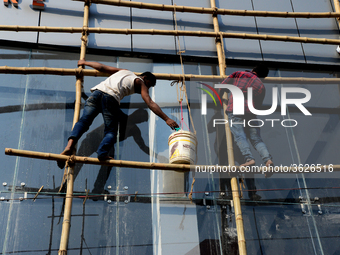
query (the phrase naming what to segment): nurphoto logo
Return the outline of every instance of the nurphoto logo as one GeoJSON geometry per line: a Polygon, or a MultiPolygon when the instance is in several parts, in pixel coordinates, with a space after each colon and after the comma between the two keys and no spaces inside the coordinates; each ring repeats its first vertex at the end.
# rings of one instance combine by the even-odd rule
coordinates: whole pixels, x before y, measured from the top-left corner
{"type": "MultiPolygon", "coordinates": [[[[227,84],[215,84],[214,88],[207,84],[201,82],[199,83],[210,89],[212,93],[207,89],[198,87],[198,88],[207,93],[206,94],[202,93],[201,98],[201,115],[207,115],[207,94],[211,97],[217,107],[217,104],[213,94],[215,94],[221,106],[223,107],[221,99],[216,89],[225,89],[229,90],[233,97],[233,115],[245,115],[245,103],[246,101],[250,112],[255,115],[266,116],[273,114],[276,110],[278,106],[278,87],[272,87],[272,104],[270,108],[265,110],[257,109],[254,107],[253,98],[253,90],[250,86],[245,94],[240,88],[233,85],[227,84]]],[[[303,104],[307,103],[311,99],[311,95],[310,91],[304,88],[294,87],[282,87],[280,92],[281,98],[281,116],[287,116],[287,105],[295,105],[304,115],[311,116],[312,114],[307,110],[303,104]],[[293,94],[303,96],[302,98],[288,98],[288,94],[293,94]]],[[[278,119],[266,119],[264,121],[260,119],[250,119],[250,120],[237,123],[230,122],[230,126],[238,124],[242,124],[245,128],[246,124],[251,127],[260,127],[264,125],[265,122],[269,122],[273,128],[276,122],[281,122],[281,125],[285,127],[295,127],[299,123],[293,119],[285,119],[281,121],[278,119]]],[[[227,124],[228,122],[226,119],[213,119],[213,126],[220,124],[227,124]]]]}

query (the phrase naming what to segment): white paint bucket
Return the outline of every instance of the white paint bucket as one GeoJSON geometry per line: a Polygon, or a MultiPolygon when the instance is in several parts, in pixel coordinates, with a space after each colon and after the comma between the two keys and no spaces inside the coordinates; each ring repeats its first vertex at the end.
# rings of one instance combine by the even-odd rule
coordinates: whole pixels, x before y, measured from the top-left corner
{"type": "Polygon", "coordinates": [[[188,131],[179,130],[170,135],[168,140],[169,150],[169,163],[172,164],[195,164],[196,162],[196,158],[197,142],[196,135],[188,131]]]}

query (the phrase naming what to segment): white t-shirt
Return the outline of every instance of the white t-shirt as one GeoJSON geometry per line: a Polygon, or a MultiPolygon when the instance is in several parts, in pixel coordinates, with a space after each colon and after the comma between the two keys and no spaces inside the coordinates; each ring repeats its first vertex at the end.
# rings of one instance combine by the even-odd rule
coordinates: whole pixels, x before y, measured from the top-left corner
{"type": "Polygon", "coordinates": [[[132,72],[128,70],[121,70],[113,74],[105,80],[91,89],[91,93],[92,92],[96,90],[99,90],[108,94],[112,96],[120,103],[120,100],[124,98],[126,96],[130,95],[134,93],[134,80],[137,78],[141,79],[143,82],[142,78],[141,78],[137,76],[132,72]]]}

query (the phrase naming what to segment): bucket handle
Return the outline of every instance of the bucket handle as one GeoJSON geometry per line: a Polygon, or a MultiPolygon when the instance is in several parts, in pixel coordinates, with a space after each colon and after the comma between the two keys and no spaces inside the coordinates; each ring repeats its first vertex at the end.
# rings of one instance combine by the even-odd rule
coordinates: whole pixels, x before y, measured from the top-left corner
{"type": "Polygon", "coordinates": [[[180,121],[181,128],[175,128],[177,132],[178,131],[182,128],[183,130],[183,122],[185,124],[189,131],[190,131],[190,129],[184,120],[183,114],[182,101],[181,99],[180,103],[181,115],[181,123],[180,121]]]}

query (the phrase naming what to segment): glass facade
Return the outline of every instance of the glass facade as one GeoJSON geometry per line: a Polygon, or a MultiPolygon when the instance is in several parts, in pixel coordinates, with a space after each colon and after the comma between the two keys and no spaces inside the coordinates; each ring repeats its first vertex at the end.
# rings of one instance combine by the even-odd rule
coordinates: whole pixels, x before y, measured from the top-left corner
{"type": "MultiPolygon", "coordinates": [[[[193,173],[76,164],[71,229],[68,250],[68,254],[238,254],[237,236],[230,184],[230,175],[223,173],[196,173],[192,202],[188,197],[193,177],[193,173]],[[85,204],[86,189],[90,189],[90,195],[85,204]]],[[[339,227],[338,213],[339,203],[338,172],[334,171],[327,174],[314,173],[277,174],[267,179],[261,173],[250,177],[239,174],[238,178],[246,177],[241,199],[245,233],[248,254],[286,254],[291,252],[303,254],[336,254],[340,248],[337,243],[339,227]],[[250,199],[254,192],[259,196],[256,200],[250,199]]],[[[54,161],[15,157],[0,154],[2,164],[0,209],[2,213],[0,242],[2,254],[56,254],[59,248],[64,206],[64,188],[59,192],[63,174],[54,161]],[[37,199],[33,198],[41,186],[45,186],[37,199]]],[[[1,110],[2,149],[7,147],[27,150],[58,153],[64,148],[72,126],[75,93],[74,88],[75,78],[71,76],[1,74],[1,110]]],[[[269,108],[271,104],[271,87],[303,87],[311,92],[312,98],[305,106],[313,115],[305,117],[297,107],[288,107],[288,116],[282,116],[278,108],[269,118],[281,120],[285,118],[295,119],[299,124],[295,127],[284,127],[279,124],[273,128],[267,123],[261,129],[262,136],[272,155],[276,165],[289,166],[293,164],[336,164],[338,159],[339,121],[339,86],[330,84],[266,84],[267,92],[264,103],[269,108]]],[[[180,123],[183,115],[182,129],[196,130],[198,143],[197,154],[197,165],[228,165],[226,150],[224,125],[213,126],[213,120],[222,118],[223,112],[208,99],[208,115],[201,115],[199,82],[194,80],[186,82],[193,121],[190,121],[187,104],[178,87],[170,85],[170,81],[160,80],[150,94],[166,113],[180,123]],[[181,108],[178,101],[182,96],[184,100],[181,108]]],[[[167,163],[169,159],[168,138],[172,132],[161,119],[155,116],[146,106],[139,95],[133,95],[122,100],[118,141],[115,145],[115,159],[167,163]]],[[[74,68],[79,54],[50,51],[2,48],[0,52],[0,65],[35,67],[40,66],[74,68]]],[[[107,64],[140,72],[147,70],[157,73],[182,73],[180,64],[156,63],[149,59],[87,55],[87,60],[95,60],[107,64]]],[[[103,120],[98,116],[90,129],[78,143],[78,155],[96,157],[95,153],[103,132],[103,120]]],[[[270,69],[270,77],[336,77],[333,73],[270,69]]],[[[184,63],[184,73],[213,75],[217,73],[217,66],[209,63],[184,63]]],[[[103,77],[85,77],[84,91],[88,96],[90,88],[101,81],[103,77]]],[[[249,68],[245,66],[228,66],[226,73],[249,68]]],[[[235,144],[235,161],[242,164],[242,159],[235,144]]],[[[257,155],[256,161],[261,162],[257,155]]]]}
{"type": "MultiPolygon", "coordinates": [[[[105,166],[77,163],[74,167],[74,187],[68,254],[205,255],[239,254],[236,206],[232,195],[231,178],[237,177],[244,226],[247,254],[339,254],[340,204],[339,170],[331,166],[339,165],[340,115],[340,85],[332,83],[280,83],[264,81],[266,89],[263,108],[268,109],[273,105],[273,95],[277,89],[278,106],[270,115],[257,116],[262,138],[269,150],[275,165],[284,169],[268,177],[259,172],[224,170],[231,164],[228,159],[224,111],[213,89],[223,80],[197,79],[186,80],[186,93],[182,83],[159,79],[156,86],[150,89],[150,96],[168,116],[180,124],[181,129],[195,133],[198,145],[195,154],[195,170],[187,172],[105,166]],[[284,104],[285,97],[298,100],[304,97],[303,93],[295,93],[297,88],[310,92],[311,99],[301,105],[284,104]],[[302,113],[302,106],[312,115],[302,113]],[[283,171],[292,167],[290,174],[283,171]],[[294,93],[284,94],[285,89],[294,93]]],[[[140,73],[146,71],[161,74],[219,75],[216,53],[216,42],[221,41],[228,66],[226,70],[227,75],[239,70],[252,70],[250,63],[264,62],[269,65],[269,77],[338,78],[340,73],[335,71],[339,61],[336,45],[327,45],[252,39],[223,38],[164,35],[90,33],[88,37],[86,61],[94,61],[140,73]],[[185,60],[181,65],[179,51],[185,60]]],[[[12,156],[0,152],[0,254],[58,254],[64,217],[66,186],[63,182],[64,170],[59,169],[55,161],[12,156]]],[[[59,154],[65,146],[73,125],[76,77],[72,75],[12,74],[0,73],[0,105],[1,149],[9,148],[59,154]]],[[[138,93],[122,99],[120,106],[118,139],[109,155],[118,160],[158,163],[169,163],[169,136],[174,133],[166,124],[149,109],[138,93]]],[[[79,58],[80,33],[12,32],[1,28],[0,67],[43,67],[75,69],[79,58]]],[[[196,31],[213,32],[214,28],[211,14],[159,11],[95,4],[91,4],[88,27],[196,31]]],[[[218,15],[220,31],[234,33],[337,39],[339,24],[335,18],[312,19],[218,15]]],[[[18,9],[10,4],[0,9],[1,25],[79,27],[83,25],[84,3],[77,1],[45,1],[45,11],[32,10],[31,1],[19,1],[18,9]]],[[[297,12],[333,12],[335,2],[311,0],[308,4],[300,0],[216,0],[216,8],[297,12]]],[[[97,158],[96,151],[104,133],[103,119],[99,115],[77,144],[77,155],[97,158]]],[[[173,0],[149,0],[144,3],[193,6],[211,8],[211,2],[206,0],[188,0],[178,3],[173,0]]],[[[91,89],[105,78],[85,76],[83,84],[82,109],[91,89]]],[[[245,162],[240,150],[233,141],[233,152],[237,166],[245,162]]],[[[255,170],[264,165],[258,153],[252,148],[256,163],[255,170]]]]}

